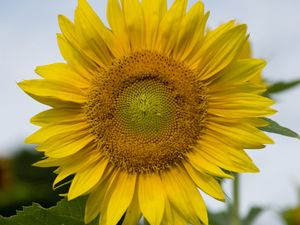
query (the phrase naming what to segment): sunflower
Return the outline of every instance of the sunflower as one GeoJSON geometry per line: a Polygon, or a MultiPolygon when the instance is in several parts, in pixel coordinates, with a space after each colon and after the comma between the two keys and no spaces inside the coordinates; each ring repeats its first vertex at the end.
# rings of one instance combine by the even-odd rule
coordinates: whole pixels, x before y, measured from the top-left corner
{"type": "Polygon", "coordinates": [[[19,86],[34,99],[52,108],[33,116],[31,123],[42,127],[26,139],[26,143],[37,144],[37,150],[44,153],[45,159],[35,164],[42,167],[58,167],[54,186],[57,186],[73,175],[67,197],[69,201],[83,195],[88,195],[85,211],[85,222],[89,223],[100,214],[99,225],[115,225],[123,216],[123,224],[137,224],[142,216],[152,225],[167,224],[208,224],[206,208],[199,189],[218,200],[224,201],[224,194],[219,183],[220,179],[232,177],[230,172],[257,172],[258,170],[244,150],[262,148],[273,141],[257,128],[267,125],[262,118],[271,115],[275,112],[270,106],[275,102],[261,95],[266,87],[250,81],[265,67],[265,60],[250,58],[245,58],[241,55],[248,38],[246,25],[239,25],[233,20],[210,31],[206,31],[206,23],[209,14],[205,12],[202,2],[197,2],[187,12],[187,0],[176,0],[168,10],[166,0],[108,0],[107,9],[108,28],[103,23],[85,0],[79,0],[74,23],[63,16],[59,16],[59,24],[62,32],[58,36],[58,45],[66,63],[58,63],[37,67],[36,72],[42,79],[20,81],[19,86]]]}

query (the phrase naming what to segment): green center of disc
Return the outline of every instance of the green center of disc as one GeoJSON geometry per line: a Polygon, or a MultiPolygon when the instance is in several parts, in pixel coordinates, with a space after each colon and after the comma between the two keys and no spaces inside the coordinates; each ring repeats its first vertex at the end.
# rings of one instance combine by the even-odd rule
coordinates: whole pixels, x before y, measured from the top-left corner
{"type": "Polygon", "coordinates": [[[136,81],[127,87],[126,87],[118,99],[117,104],[118,111],[123,125],[123,128],[133,134],[142,136],[145,138],[155,138],[168,131],[172,128],[174,120],[174,101],[169,89],[161,81],[154,79],[148,79],[144,80],[136,81]]]}

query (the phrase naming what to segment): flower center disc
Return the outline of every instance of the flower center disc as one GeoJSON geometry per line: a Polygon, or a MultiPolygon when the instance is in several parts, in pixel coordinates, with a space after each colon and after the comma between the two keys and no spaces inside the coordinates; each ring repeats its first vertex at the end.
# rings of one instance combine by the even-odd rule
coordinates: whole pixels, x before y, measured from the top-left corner
{"type": "Polygon", "coordinates": [[[206,88],[197,81],[197,75],[183,64],[172,59],[150,51],[141,51],[115,61],[109,69],[99,72],[92,83],[85,109],[85,113],[91,126],[91,131],[95,136],[97,147],[113,165],[129,172],[140,173],[146,173],[159,172],[181,163],[187,153],[200,137],[205,126],[206,110],[206,88]]]}
{"type": "Polygon", "coordinates": [[[153,140],[159,138],[160,136],[169,132],[171,127],[174,126],[175,120],[174,112],[177,110],[174,107],[175,103],[170,92],[160,81],[153,79],[145,79],[134,83],[130,86],[126,88],[117,100],[117,111],[124,129],[131,133],[145,139],[149,139],[153,140]]]}

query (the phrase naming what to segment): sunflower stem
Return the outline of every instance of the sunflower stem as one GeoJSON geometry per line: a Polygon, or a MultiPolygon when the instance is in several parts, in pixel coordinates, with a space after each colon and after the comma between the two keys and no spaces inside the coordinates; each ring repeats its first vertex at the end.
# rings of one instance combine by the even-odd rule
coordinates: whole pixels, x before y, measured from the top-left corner
{"type": "Polygon", "coordinates": [[[236,174],[234,175],[233,186],[233,200],[231,214],[231,225],[241,225],[241,223],[239,211],[240,204],[239,199],[239,193],[240,179],[238,174],[236,174]]]}

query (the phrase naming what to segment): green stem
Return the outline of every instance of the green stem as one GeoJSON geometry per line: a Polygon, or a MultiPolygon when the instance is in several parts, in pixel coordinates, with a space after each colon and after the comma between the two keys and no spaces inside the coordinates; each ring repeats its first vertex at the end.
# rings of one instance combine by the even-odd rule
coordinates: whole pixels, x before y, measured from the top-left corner
{"type": "Polygon", "coordinates": [[[231,225],[241,225],[241,223],[239,211],[239,193],[240,179],[238,174],[236,174],[234,175],[233,188],[233,200],[231,218],[231,225]]]}

